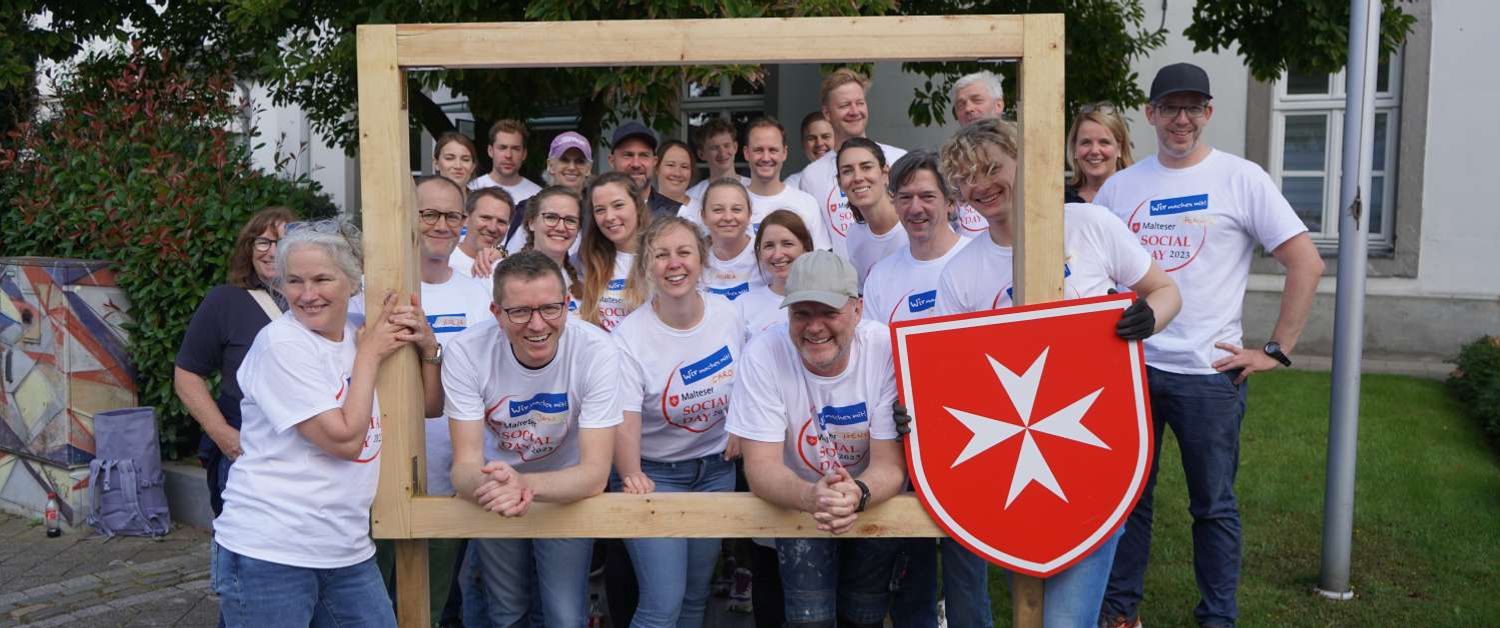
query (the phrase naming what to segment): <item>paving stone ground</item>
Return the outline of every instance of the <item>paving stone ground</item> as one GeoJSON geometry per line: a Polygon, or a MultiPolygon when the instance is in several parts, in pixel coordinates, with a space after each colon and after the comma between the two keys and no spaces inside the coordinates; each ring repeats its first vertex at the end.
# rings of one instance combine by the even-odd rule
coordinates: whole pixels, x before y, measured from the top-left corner
{"type": "Polygon", "coordinates": [[[209,531],[178,525],[161,541],[127,536],[106,539],[85,528],[65,531],[60,538],[48,538],[38,521],[0,513],[0,626],[46,627],[51,626],[180,626],[187,627],[214,626],[217,618],[217,603],[209,584],[209,531]]]}
{"type": "MultiPolygon", "coordinates": [[[[210,587],[209,560],[210,532],[179,524],[161,541],[127,536],[106,540],[85,528],[67,531],[59,538],[47,538],[43,527],[36,520],[0,513],[0,628],[23,625],[27,628],[97,626],[129,628],[165,626],[191,628],[215,626],[218,614],[217,599],[210,587]]],[[[713,598],[706,623],[708,628],[747,628],[753,624],[748,615],[726,612],[723,599],[713,598]]]]}

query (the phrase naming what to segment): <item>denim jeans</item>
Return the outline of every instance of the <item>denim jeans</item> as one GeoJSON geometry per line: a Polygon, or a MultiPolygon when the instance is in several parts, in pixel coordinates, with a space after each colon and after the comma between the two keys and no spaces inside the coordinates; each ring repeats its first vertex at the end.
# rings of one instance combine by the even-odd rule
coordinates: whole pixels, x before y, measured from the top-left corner
{"type": "Polygon", "coordinates": [[[480,624],[497,628],[525,628],[542,625],[541,615],[548,626],[584,626],[587,619],[587,579],[593,539],[474,539],[469,543],[479,556],[478,565],[488,619],[480,624]]]}
{"type": "MultiPolygon", "coordinates": [[[[1049,628],[1093,628],[1098,625],[1099,611],[1119,542],[1124,534],[1123,525],[1091,554],[1067,569],[1044,580],[1043,591],[1043,625],[1049,628]]],[[[1011,576],[1007,571],[1008,583],[1011,576]]],[[[950,624],[957,628],[960,624],[950,624]]]]}
{"type": "Polygon", "coordinates": [[[395,615],[373,558],[351,566],[331,569],[302,568],[264,561],[237,554],[214,543],[211,550],[211,570],[212,586],[219,598],[222,622],[230,628],[262,628],[278,626],[396,627],[395,615]]]}
{"type": "Polygon", "coordinates": [[[208,458],[206,462],[206,479],[210,494],[210,504],[215,517],[221,515],[224,503],[222,495],[226,487],[229,474],[233,461],[226,455],[216,451],[214,455],[208,458]]]}
{"type": "Polygon", "coordinates": [[[993,622],[988,591],[988,562],[952,539],[933,539],[908,539],[903,543],[906,555],[905,574],[893,601],[891,616],[893,625],[903,628],[933,628],[937,626],[936,606],[938,598],[938,558],[941,557],[942,588],[947,625],[953,628],[992,628],[993,622]]]}
{"type": "Polygon", "coordinates": [[[900,550],[901,539],[812,539],[777,539],[779,565],[783,583],[787,626],[831,627],[837,625],[880,626],[889,610],[896,558],[900,550]]]}
{"type": "MultiPolygon", "coordinates": [[[[1247,384],[1232,384],[1239,371],[1207,375],[1182,375],[1147,367],[1155,434],[1155,453],[1159,455],[1164,426],[1170,426],[1178,442],[1188,491],[1192,528],[1194,568],[1201,599],[1193,612],[1201,625],[1233,626],[1237,616],[1236,597],[1241,561],[1241,524],[1233,488],[1239,460],[1239,433],[1246,406],[1247,384]]],[[[1124,536],[1119,544],[1102,613],[1105,617],[1136,617],[1144,594],[1144,578],[1150,551],[1153,515],[1153,497],[1160,457],[1155,454],[1150,474],[1138,503],[1126,523],[1124,536]]]]}
{"type": "MultiPolygon", "coordinates": [[[[633,628],[696,628],[702,625],[711,582],[720,547],[720,539],[641,538],[624,540],[639,584],[639,601],[629,625],[633,628]]],[[[656,492],[732,492],[735,485],[735,465],[717,453],[703,458],[678,462],[641,461],[642,471],[654,481],[656,492]]],[[[617,476],[611,475],[610,490],[618,492],[622,486],[617,476]]]]}

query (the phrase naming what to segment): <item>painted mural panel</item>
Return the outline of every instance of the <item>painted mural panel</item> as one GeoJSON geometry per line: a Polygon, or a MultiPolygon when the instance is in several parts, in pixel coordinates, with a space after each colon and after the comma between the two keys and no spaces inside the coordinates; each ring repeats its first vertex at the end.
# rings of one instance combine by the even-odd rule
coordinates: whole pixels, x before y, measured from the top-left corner
{"type": "MultiPolygon", "coordinates": [[[[4,375],[0,387],[0,450],[48,465],[72,469],[87,465],[94,455],[92,415],[97,412],[136,404],[135,374],[126,351],[127,337],[122,326],[128,322],[129,305],[106,262],[44,258],[0,258],[0,360],[4,375]]],[[[18,476],[12,468],[6,478],[0,478],[0,500],[8,501],[18,476]]],[[[39,483],[47,472],[23,473],[39,483]]]]}

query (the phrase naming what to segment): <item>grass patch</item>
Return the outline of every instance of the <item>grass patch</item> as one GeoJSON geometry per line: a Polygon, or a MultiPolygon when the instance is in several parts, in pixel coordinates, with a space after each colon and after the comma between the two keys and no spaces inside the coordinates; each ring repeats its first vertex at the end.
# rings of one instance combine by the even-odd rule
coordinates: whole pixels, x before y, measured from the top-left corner
{"type": "MultiPolygon", "coordinates": [[[[1330,373],[1278,371],[1253,376],[1242,434],[1241,463],[1236,487],[1244,528],[1243,569],[1238,599],[1241,626],[1500,626],[1500,467],[1480,431],[1438,381],[1368,373],[1363,377],[1352,564],[1353,602],[1331,602],[1313,595],[1320,567],[1330,373]]],[[[1156,521],[1142,617],[1151,628],[1195,625],[1192,610],[1198,598],[1194,579],[1187,497],[1176,442],[1168,429],[1163,444],[1156,498],[1156,521]]],[[[1010,625],[1010,601],[1003,577],[996,571],[990,581],[997,625],[1010,625]]]]}

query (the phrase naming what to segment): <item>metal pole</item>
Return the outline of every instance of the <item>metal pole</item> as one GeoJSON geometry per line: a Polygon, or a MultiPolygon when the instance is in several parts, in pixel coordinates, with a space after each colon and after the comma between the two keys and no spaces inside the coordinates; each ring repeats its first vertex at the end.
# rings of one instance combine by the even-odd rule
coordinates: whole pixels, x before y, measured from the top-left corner
{"type": "Polygon", "coordinates": [[[1369,191],[1374,129],[1374,103],[1379,46],[1380,4],[1374,0],[1351,0],[1351,7],[1340,197],[1339,248],[1329,435],[1325,493],[1322,565],[1317,591],[1327,599],[1351,600],[1350,568],[1363,333],[1368,224],[1362,210],[1373,191],[1369,191]]]}

